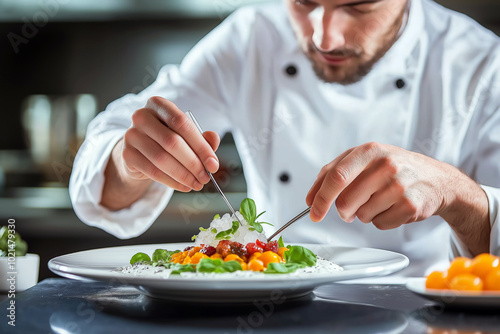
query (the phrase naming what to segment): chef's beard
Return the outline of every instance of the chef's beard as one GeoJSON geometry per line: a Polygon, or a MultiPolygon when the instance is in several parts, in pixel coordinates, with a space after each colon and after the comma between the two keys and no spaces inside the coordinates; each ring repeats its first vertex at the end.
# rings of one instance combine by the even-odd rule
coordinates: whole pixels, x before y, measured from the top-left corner
{"type": "Polygon", "coordinates": [[[312,41],[308,41],[304,52],[312,64],[313,70],[320,79],[328,83],[338,83],[344,85],[352,84],[358,82],[370,72],[375,64],[383,57],[396,41],[403,22],[404,8],[393,23],[390,28],[380,39],[379,47],[371,55],[365,52],[361,46],[334,50],[326,53],[319,51],[312,41]],[[337,57],[348,57],[347,64],[331,65],[319,59],[320,54],[337,57]]]}
{"type": "Polygon", "coordinates": [[[313,70],[320,79],[328,83],[338,83],[344,85],[352,84],[358,82],[370,72],[375,64],[384,56],[392,44],[378,49],[374,55],[365,60],[366,54],[360,51],[354,50],[337,50],[327,53],[322,53],[328,56],[343,57],[349,57],[348,62],[351,64],[330,65],[314,57],[322,57],[318,54],[323,52],[317,50],[313,43],[309,43],[306,55],[312,63],[313,70]]]}

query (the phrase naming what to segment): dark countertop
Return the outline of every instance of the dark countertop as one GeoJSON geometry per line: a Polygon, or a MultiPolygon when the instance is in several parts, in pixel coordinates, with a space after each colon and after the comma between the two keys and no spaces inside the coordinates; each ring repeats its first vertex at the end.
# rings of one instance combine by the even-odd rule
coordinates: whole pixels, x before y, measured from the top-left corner
{"type": "Polygon", "coordinates": [[[0,305],[1,312],[0,333],[164,333],[321,333],[325,332],[358,333],[500,333],[500,314],[499,309],[449,310],[434,302],[418,297],[401,285],[365,284],[332,284],[320,287],[307,297],[278,304],[264,301],[243,305],[221,305],[187,304],[154,299],[145,296],[133,287],[116,285],[102,282],[84,282],[59,278],[44,280],[29,290],[16,294],[15,328],[9,325],[7,315],[10,299],[3,295],[4,300],[0,305]]]}

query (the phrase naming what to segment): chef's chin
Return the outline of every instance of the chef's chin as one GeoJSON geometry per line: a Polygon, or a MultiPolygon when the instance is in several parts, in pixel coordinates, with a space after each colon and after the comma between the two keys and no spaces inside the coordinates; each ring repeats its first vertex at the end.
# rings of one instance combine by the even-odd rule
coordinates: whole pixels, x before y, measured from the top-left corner
{"type": "Polygon", "coordinates": [[[321,56],[317,54],[312,54],[308,52],[307,55],[318,78],[327,83],[336,83],[344,85],[347,85],[355,83],[359,81],[370,72],[373,66],[380,58],[380,57],[375,58],[368,61],[363,61],[361,57],[354,56],[343,63],[337,64],[329,64],[320,58],[321,56]]]}

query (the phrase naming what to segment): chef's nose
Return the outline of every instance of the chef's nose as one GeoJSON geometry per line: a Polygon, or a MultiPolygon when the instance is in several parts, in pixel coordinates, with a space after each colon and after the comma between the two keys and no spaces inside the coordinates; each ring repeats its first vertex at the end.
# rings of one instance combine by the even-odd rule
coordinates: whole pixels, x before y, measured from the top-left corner
{"type": "Polygon", "coordinates": [[[325,10],[324,7],[318,6],[315,10],[310,13],[314,31],[312,38],[312,40],[318,50],[326,53],[342,47],[344,46],[345,42],[343,31],[343,25],[342,12],[338,10],[330,9],[325,10]]]}

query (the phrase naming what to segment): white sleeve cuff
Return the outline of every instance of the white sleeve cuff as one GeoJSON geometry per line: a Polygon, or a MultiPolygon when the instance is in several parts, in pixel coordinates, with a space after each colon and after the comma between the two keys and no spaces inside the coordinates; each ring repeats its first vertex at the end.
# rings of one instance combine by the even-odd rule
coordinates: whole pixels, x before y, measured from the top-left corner
{"type": "MultiPolygon", "coordinates": [[[[489,217],[491,226],[490,241],[490,247],[489,252],[498,256],[500,256],[500,219],[499,215],[500,205],[500,189],[493,187],[481,185],[481,187],[487,195],[489,207],[489,217]]],[[[451,237],[450,258],[454,258],[458,256],[463,256],[471,258],[473,257],[468,248],[458,237],[452,230],[451,233],[451,237]]]]}
{"type": "Polygon", "coordinates": [[[111,152],[126,130],[122,129],[116,129],[100,133],[90,140],[86,140],[80,149],[75,160],[75,168],[71,176],[69,189],[74,210],[79,219],[88,225],[97,227],[121,239],[136,237],[143,233],[150,227],[166,206],[173,193],[173,189],[158,183],[153,183],[141,198],[128,208],[117,211],[112,211],[100,205],[102,190],[104,183],[104,171],[109,159],[111,152]]]}

